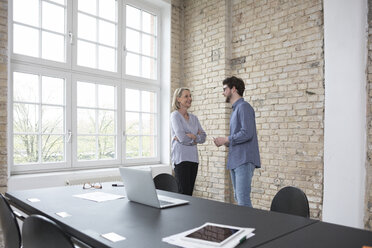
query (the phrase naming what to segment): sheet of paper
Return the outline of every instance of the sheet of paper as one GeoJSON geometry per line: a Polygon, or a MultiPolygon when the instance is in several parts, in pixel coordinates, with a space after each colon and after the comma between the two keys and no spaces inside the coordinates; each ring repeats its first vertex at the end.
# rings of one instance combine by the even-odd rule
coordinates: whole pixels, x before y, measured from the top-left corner
{"type": "Polygon", "coordinates": [[[27,200],[31,202],[40,202],[40,199],[36,198],[28,198],[27,200]]]}
{"type": "Polygon", "coordinates": [[[59,212],[55,214],[63,218],[70,217],[71,215],[66,212],[59,212]]]}
{"type": "Polygon", "coordinates": [[[108,193],[98,191],[87,193],[75,195],[72,196],[76,197],[93,201],[97,202],[101,202],[113,200],[114,200],[126,197],[125,196],[108,193]]]}
{"type": "Polygon", "coordinates": [[[110,240],[112,242],[117,242],[123,240],[127,239],[126,238],[119,235],[113,232],[109,233],[103,234],[101,236],[105,238],[106,239],[110,240]]]}

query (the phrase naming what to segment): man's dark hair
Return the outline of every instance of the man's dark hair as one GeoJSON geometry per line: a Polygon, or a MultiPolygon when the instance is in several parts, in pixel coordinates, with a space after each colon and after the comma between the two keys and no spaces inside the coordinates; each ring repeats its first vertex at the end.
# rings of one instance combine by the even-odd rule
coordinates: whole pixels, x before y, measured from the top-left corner
{"type": "Polygon", "coordinates": [[[223,82],[223,85],[227,85],[231,90],[234,86],[238,92],[239,95],[242,96],[243,96],[244,90],[245,90],[245,86],[244,81],[240,78],[238,78],[234,76],[226,78],[223,82]]]}

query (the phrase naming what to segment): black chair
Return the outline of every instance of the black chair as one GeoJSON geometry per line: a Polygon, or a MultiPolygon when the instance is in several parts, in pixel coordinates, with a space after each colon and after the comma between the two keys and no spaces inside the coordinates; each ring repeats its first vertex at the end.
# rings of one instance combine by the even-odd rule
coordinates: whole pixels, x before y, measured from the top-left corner
{"type": "Polygon", "coordinates": [[[22,229],[23,248],[74,248],[73,244],[70,237],[53,221],[43,216],[39,215],[32,215],[25,219],[22,229]]]}
{"type": "Polygon", "coordinates": [[[310,214],[308,200],[305,194],[301,189],[294,187],[289,186],[281,189],[275,196],[272,201],[270,210],[272,211],[301,216],[304,217],[309,218],[310,214]]]}
{"type": "Polygon", "coordinates": [[[179,191],[177,181],[172,175],[165,173],[161,173],[163,174],[157,174],[159,175],[155,176],[154,181],[156,189],[158,189],[172,192],[179,193],[179,191]]]}
{"type": "Polygon", "coordinates": [[[21,246],[21,237],[20,230],[16,217],[16,215],[11,208],[9,204],[3,195],[4,194],[0,194],[0,220],[3,234],[4,238],[4,243],[5,247],[10,248],[20,248],[21,246]]]}

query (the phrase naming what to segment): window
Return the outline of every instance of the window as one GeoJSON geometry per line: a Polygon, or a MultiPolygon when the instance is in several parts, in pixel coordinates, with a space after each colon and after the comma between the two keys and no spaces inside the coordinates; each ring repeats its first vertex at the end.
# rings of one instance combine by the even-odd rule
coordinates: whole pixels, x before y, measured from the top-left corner
{"type": "Polygon", "coordinates": [[[13,0],[13,52],[19,54],[25,55],[33,57],[62,62],[66,62],[66,39],[65,41],[66,33],[66,7],[63,0],[48,1],[40,0],[13,0]]]}
{"type": "Polygon", "coordinates": [[[126,66],[126,71],[128,75],[141,76],[146,78],[155,79],[157,78],[156,69],[157,62],[156,58],[157,50],[157,17],[143,10],[127,5],[126,8],[126,43],[127,47],[126,66]]]}
{"type": "Polygon", "coordinates": [[[116,57],[117,51],[117,0],[79,0],[78,3],[77,26],[77,65],[115,72],[117,69],[116,57]]]}
{"type": "Polygon", "coordinates": [[[161,3],[153,6],[147,2],[127,0],[15,0],[10,2],[11,15],[10,34],[11,88],[9,100],[12,111],[10,133],[12,137],[9,147],[12,174],[31,171],[118,166],[124,163],[128,164],[155,163],[160,162],[160,92],[163,85],[158,74],[161,70],[160,59],[161,9],[164,4],[161,0],[154,0],[154,4],[161,3]]]}
{"type": "Polygon", "coordinates": [[[117,113],[116,98],[116,90],[114,86],[83,82],[78,81],[77,84],[77,156],[78,161],[91,160],[114,159],[117,157],[116,141],[117,139],[116,125],[117,113]]]}
{"type": "Polygon", "coordinates": [[[156,104],[156,94],[153,92],[130,89],[126,89],[125,93],[126,105],[125,117],[126,121],[125,125],[126,143],[126,157],[129,159],[141,157],[154,157],[156,154],[156,144],[157,140],[156,129],[156,122],[157,118],[156,111],[157,111],[156,104]]]}
{"type": "Polygon", "coordinates": [[[13,150],[14,158],[14,164],[40,163],[61,162],[65,162],[65,147],[64,143],[65,131],[65,80],[62,78],[56,78],[32,74],[15,72],[13,75],[13,89],[14,93],[13,110],[13,139],[14,146],[13,150]]]}

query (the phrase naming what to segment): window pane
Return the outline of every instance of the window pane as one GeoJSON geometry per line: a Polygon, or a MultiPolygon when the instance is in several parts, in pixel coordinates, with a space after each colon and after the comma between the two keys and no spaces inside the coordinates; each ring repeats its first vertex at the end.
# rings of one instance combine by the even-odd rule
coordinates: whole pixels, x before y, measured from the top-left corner
{"type": "Polygon", "coordinates": [[[98,40],[99,38],[99,43],[111,46],[116,47],[116,25],[112,23],[100,20],[99,23],[99,35],[98,40]]]}
{"type": "Polygon", "coordinates": [[[143,34],[142,37],[142,54],[149,56],[155,57],[156,55],[156,39],[152,36],[143,34]]]}
{"type": "Polygon", "coordinates": [[[78,134],[95,134],[96,132],[96,123],[95,110],[87,109],[78,109],[77,112],[77,130],[78,134]]]}
{"type": "Polygon", "coordinates": [[[97,19],[86,15],[84,14],[79,13],[78,16],[78,38],[85,39],[87,40],[96,42],[97,28],[97,19]]]}
{"type": "Polygon", "coordinates": [[[13,20],[19,22],[33,26],[38,27],[39,25],[39,0],[13,0],[13,20]]]}
{"type": "Polygon", "coordinates": [[[98,46],[99,57],[98,58],[99,65],[99,69],[110,71],[116,71],[116,50],[114,49],[102,46],[98,46]]]}
{"type": "Polygon", "coordinates": [[[142,157],[155,157],[156,151],[155,138],[152,136],[143,136],[142,139],[142,157]]]}
{"type": "Polygon", "coordinates": [[[140,33],[127,28],[126,31],[126,46],[127,50],[132,52],[139,53],[140,51],[140,33]]]}
{"type": "Polygon", "coordinates": [[[39,109],[37,105],[31,104],[26,104],[16,103],[14,104],[13,105],[13,132],[16,133],[33,133],[38,132],[39,127],[38,123],[39,119],[39,109]]]}
{"type": "Polygon", "coordinates": [[[145,112],[155,113],[156,111],[156,94],[153,92],[146,91],[142,91],[142,111],[145,112]]]}
{"type": "Polygon", "coordinates": [[[134,29],[140,30],[140,22],[141,12],[139,9],[129,6],[131,5],[126,5],[126,25],[129,27],[136,28],[134,29]]]}
{"type": "Polygon", "coordinates": [[[77,105],[81,107],[94,107],[96,106],[95,97],[95,89],[96,85],[91,83],[77,82],[77,105]]]}
{"type": "Polygon", "coordinates": [[[139,56],[131,53],[127,52],[126,59],[126,74],[132,75],[135,76],[140,76],[139,72],[139,56]]]}
{"type": "Polygon", "coordinates": [[[94,44],[82,41],[78,41],[77,54],[77,61],[78,65],[83,66],[94,68],[96,67],[96,45],[94,45],[94,44]]]}
{"type": "Polygon", "coordinates": [[[126,141],[126,157],[129,158],[139,157],[139,148],[140,150],[139,141],[139,137],[137,136],[127,136],[126,141]]]}
{"type": "Polygon", "coordinates": [[[157,22],[156,24],[157,19],[156,16],[153,15],[149,13],[143,11],[142,14],[142,31],[148,33],[152,34],[156,34],[156,28],[157,22]]]}
{"type": "Polygon", "coordinates": [[[139,133],[139,113],[133,113],[127,112],[126,115],[126,135],[140,134],[139,133]]]}
{"type": "Polygon", "coordinates": [[[42,162],[59,162],[64,161],[64,139],[62,135],[42,135],[42,162]]]}
{"type": "Polygon", "coordinates": [[[42,106],[42,133],[56,133],[60,134],[64,133],[64,111],[63,107],[42,106]]]}
{"type": "Polygon", "coordinates": [[[13,45],[13,52],[16,53],[35,57],[39,57],[39,31],[36,29],[31,28],[15,24],[14,23],[13,36],[14,34],[13,45]]]}
{"type": "Polygon", "coordinates": [[[43,2],[42,5],[42,26],[45,30],[46,29],[61,33],[63,34],[65,31],[65,11],[64,7],[59,6],[45,2],[43,2]]]}
{"type": "Polygon", "coordinates": [[[47,32],[42,32],[42,58],[51,60],[55,61],[64,62],[65,60],[65,52],[64,47],[65,49],[65,43],[64,36],[62,35],[58,35],[47,32]]]}
{"type": "Polygon", "coordinates": [[[113,159],[116,157],[115,150],[115,137],[113,136],[100,136],[98,139],[98,145],[99,151],[98,158],[101,159],[113,159]]]}
{"type": "Polygon", "coordinates": [[[35,102],[35,103],[39,101],[39,89],[38,76],[36,75],[23,73],[15,72],[13,74],[13,97],[14,101],[35,102]]]}
{"type": "Polygon", "coordinates": [[[13,139],[14,144],[13,151],[14,164],[19,164],[34,163],[38,162],[38,136],[36,135],[14,135],[14,141],[13,139]]]}
{"type": "Polygon", "coordinates": [[[96,15],[97,11],[96,10],[96,0],[78,0],[78,10],[81,11],[95,15],[96,15]]]}
{"type": "Polygon", "coordinates": [[[144,114],[143,112],[142,117],[142,134],[145,135],[154,135],[155,133],[155,115],[153,114],[144,114]]]}
{"type": "Polygon", "coordinates": [[[43,103],[56,104],[63,105],[64,103],[64,91],[65,93],[64,86],[64,79],[43,76],[42,79],[42,101],[43,103]]]}
{"type": "Polygon", "coordinates": [[[156,79],[156,60],[151,58],[146,57],[142,57],[142,76],[146,78],[155,79],[156,79]]]}
{"type": "Polygon", "coordinates": [[[117,13],[116,8],[117,10],[117,4],[116,6],[117,1],[115,0],[99,0],[99,16],[106,19],[113,21],[116,21],[117,19],[117,13]]]}
{"type": "Polygon", "coordinates": [[[111,109],[115,109],[115,87],[106,85],[98,85],[98,107],[100,108],[111,109]]]}
{"type": "Polygon", "coordinates": [[[126,89],[125,92],[125,96],[126,110],[129,111],[139,111],[140,109],[140,91],[138,90],[130,89],[126,89]]]}
{"type": "Polygon", "coordinates": [[[95,136],[78,136],[77,141],[77,154],[78,160],[95,160],[96,158],[96,140],[95,136]]]}
{"type": "Polygon", "coordinates": [[[99,134],[115,134],[115,111],[101,110],[99,112],[98,128],[99,134]]]}

